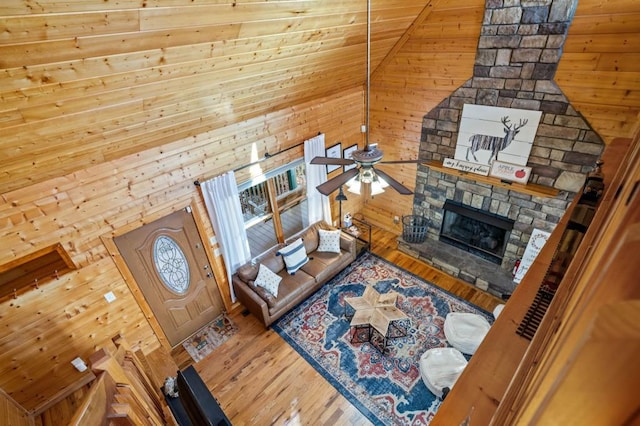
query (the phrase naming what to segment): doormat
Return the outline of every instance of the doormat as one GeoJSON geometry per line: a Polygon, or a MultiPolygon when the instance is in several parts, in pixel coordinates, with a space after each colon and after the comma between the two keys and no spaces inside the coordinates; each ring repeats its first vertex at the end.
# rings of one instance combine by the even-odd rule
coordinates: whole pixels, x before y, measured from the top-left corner
{"type": "Polygon", "coordinates": [[[198,362],[204,358],[220,345],[226,341],[238,331],[237,326],[223,313],[210,324],[183,342],[183,346],[195,362],[198,362]]]}
{"type": "Polygon", "coordinates": [[[444,334],[443,325],[448,312],[469,312],[481,315],[492,323],[491,314],[444,290],[370,253],[366,253],[315,293],[275,323],[273,328],[327,380],[375,425],[428,425],[442,401],[429,391],[421,380],[419,362],[421,355],[429,349],[449,346],[444,334]],[[355,343],[351,341],[350,324],[344,315],[345,297],[362,296],[366,285],[373,285],[378,292],[385,293],[393,290],[399,294],[398,307],[411,318],[406,336],[393,339],[384,355],[370,343],[355,343]]]}

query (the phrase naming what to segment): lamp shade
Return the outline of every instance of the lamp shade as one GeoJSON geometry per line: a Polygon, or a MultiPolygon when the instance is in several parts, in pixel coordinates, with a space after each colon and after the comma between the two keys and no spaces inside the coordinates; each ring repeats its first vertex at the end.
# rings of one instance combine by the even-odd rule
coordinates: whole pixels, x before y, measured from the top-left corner
{"type": "Polygon", "coordinates": [[[380,194],[384,192],[384,188],[389,185],[380,178],[376,178],[371,184],[371,195],[374,196],[380,194]]]}
{"type": "Polygon", "coordinates": [[[336,196],[335,200],[338,201],[343,202],[341,201],[346,201],[348,200],[342,189],[342,186],[340,186],[338,195],[336,196]]]}
{"type": "Polygon", "coordinates": [[[361,191],[361,183],[359,179],[357,174],[355,177],[351,179],[346,183],[348,191],[355,194],[360,195],[361,191]]]}

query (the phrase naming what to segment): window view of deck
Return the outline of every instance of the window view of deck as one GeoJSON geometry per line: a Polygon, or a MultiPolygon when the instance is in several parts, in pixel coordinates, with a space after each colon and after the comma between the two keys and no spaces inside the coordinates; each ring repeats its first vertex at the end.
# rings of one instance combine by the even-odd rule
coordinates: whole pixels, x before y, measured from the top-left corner
{"type": "Polygon", "coordinates": [[[241,191],[239,195],[252,257],[257,256],[290,236],[303,229],[307,221],[306,180],[305,168],[304,164],[299,164],[265,181],[241,191]]]}

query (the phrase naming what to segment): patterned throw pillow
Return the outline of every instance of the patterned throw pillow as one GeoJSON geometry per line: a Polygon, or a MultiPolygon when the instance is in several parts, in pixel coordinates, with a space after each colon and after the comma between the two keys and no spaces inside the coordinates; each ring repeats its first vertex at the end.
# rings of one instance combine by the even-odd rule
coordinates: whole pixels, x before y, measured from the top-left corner
{"type": "Polygon", "coordinates": [[[261,264],[260,263],[258,274],[254,282],[254,285],[261,287],[265,289],[275,297],[277,297],[279,284],[282,278],[276,274],[267,267],[261,264]]]}
{"type": "Polygon", "coordinates": [[[327,230],[319,229],[319,244],[317,250],[319,252],[329,252],[340,253],[340,238],[341,230],[327,230]]]}
{"type": "Polygon", "coordinates": [[[305,264],[309,261],[306,252],[305,247],[301,238],[297,238],[294,242],[279,250],[277,254],[283,256],[287,272],[292,275],[305,264]]]}

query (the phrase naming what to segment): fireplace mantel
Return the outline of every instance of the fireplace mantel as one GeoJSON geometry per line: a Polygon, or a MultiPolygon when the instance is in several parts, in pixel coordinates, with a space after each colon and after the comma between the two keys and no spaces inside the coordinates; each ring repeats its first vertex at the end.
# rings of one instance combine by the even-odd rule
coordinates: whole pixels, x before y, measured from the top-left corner
{"type": "Polygon", "coordinates": [[[559,190],[549,187],[532,183],[524,184],[507,182],[494,177],[465,172],[455,169],[444,167],[441,161],[426,161],[423,165],[433,170],[447,174],[473,180],[484,183],[508,189],[529,195],[540,197],[546,197],[553,198],[559,194],[559,190]]]}

